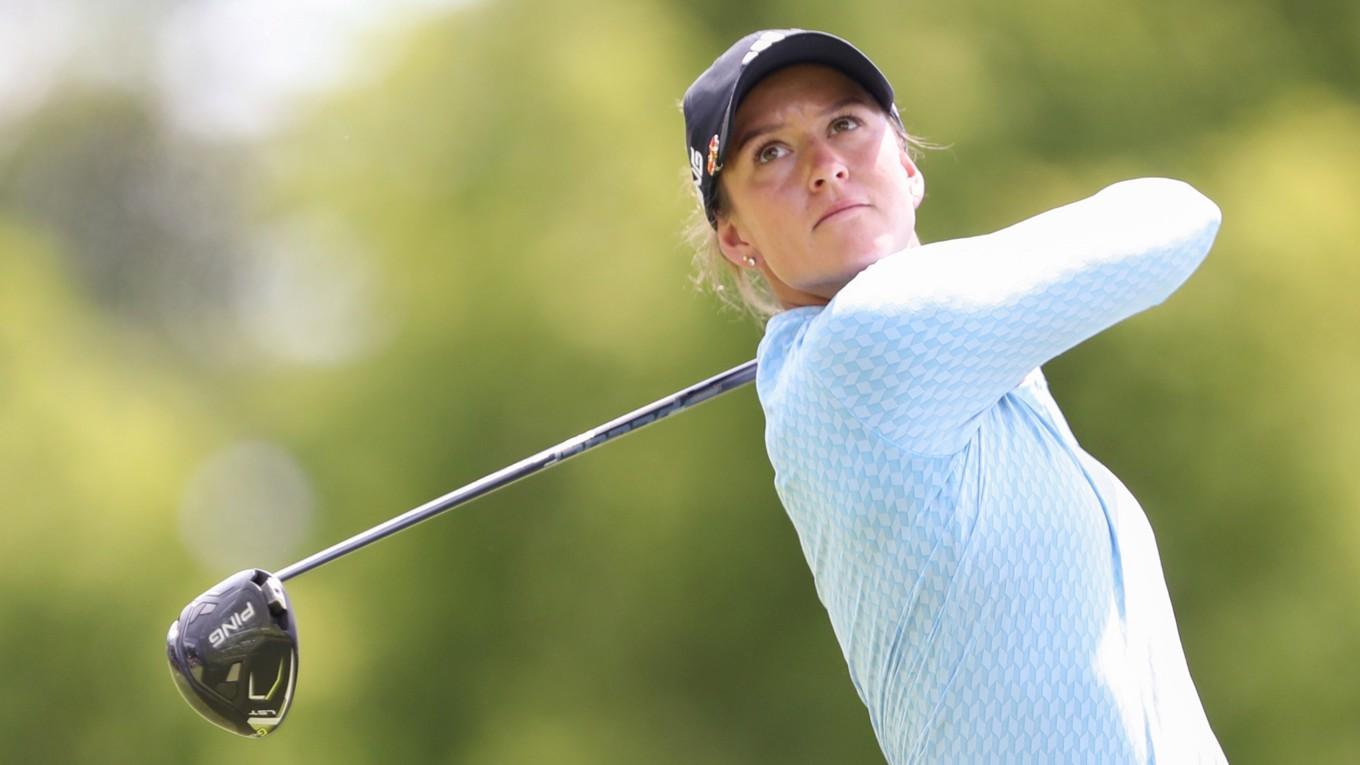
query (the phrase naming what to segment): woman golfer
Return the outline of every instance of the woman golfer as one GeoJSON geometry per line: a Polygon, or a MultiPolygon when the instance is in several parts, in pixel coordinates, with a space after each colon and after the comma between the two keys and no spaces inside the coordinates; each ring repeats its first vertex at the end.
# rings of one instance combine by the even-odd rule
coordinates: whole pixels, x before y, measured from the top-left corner
{"type": "Polygon", "coordinates": [[[1194,270],[1211,245],[1221,217],[1216,205],[1184,183],[1162,179],[1130,180],[992,234],[922,245],[913,230],[925,187],[884,75],[845,40],[812,31],[780,30],[755,33],[738,41],[691,85],[684,101],[690,164],[714,252],[751,305],[770,315],[758,352],[758,388],[778,493],[793,523],[857,689],[886,757],[891,763],[1191,763],[1224,761],[1186,666],[1151,529],[1137,502],[1113,474],[1081,449],[1047,389],[1040,365],[1098,332],[1167,298],[1194,270]]]}

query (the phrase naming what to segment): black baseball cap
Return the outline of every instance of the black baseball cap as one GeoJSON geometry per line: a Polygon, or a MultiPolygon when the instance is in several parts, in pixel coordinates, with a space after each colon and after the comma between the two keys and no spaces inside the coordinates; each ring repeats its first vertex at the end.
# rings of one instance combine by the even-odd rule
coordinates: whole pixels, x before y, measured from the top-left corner
{"type": "Polygon", "coordinates": [[[710,223],[716,227],[715,204],[718,174],[724,163],[732,120],[743,99],[758,82],[778,69],[797,64],[821,64],[837,69],[863,87],[900,126],[901,120],[894,102],[893,90],[887,79],[871,60],[847,41],[827,33],[797,29],[755,31],[737,41],[691,84],[684,96],[683,107],[688,147],[688,158],[693,180],[710,223]]]}

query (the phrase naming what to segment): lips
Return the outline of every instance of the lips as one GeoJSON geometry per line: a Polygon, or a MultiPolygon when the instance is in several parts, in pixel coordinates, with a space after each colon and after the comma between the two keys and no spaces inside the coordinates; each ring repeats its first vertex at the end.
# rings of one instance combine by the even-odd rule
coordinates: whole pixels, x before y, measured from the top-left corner
{"type": "Polygon", "coordinates": [[[858,208],[870,206],[866,202],[848,201],[849,200],[835,203],[823,213],[813,226],[814,231],[823,223],[847,211],[858,208]]]}

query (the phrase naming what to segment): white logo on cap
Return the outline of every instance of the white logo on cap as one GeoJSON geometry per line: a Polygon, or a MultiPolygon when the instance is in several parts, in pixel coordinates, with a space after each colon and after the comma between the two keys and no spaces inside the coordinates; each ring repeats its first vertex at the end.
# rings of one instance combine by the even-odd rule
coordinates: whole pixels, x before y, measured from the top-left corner
{"type": "Polygon", "coordinates": [[[755,57],[775,43],[783,39],[787,36],[787,32],[779,31],[766,31],[753,43],[748,51],[743,58],[741,63],[742,67],[748,65],[755,57]]]}
{"type": "Polygon", "coordinates": [[[697,193],[702,197],[702,171],[704,158],[700,152],[692,148],[690,150],[690,167],[692,174],[692,179],[697,193]]]}

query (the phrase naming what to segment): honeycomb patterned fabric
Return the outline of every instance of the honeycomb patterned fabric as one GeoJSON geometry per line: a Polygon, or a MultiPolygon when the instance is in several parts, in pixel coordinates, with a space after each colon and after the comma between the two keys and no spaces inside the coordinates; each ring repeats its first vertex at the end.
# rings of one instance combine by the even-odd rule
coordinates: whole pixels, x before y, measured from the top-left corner
{"type": "Polygon", "coordinates": [[[1187,668],[1151,528],[1140,506],[1115,476],[1079,446],[1048,390],[1038,366],[1114,323],[1165,300],[1199,265],[1217,233],[1221,214],[1214,203],[1184,183],[1164,178],[1127,181],[990,235],[930,244],[890,255],[861,272],[824,307],[793,308],[770,319],[760,346],[757,384],[778,494],[798,533],[815,585],[889,763],[1225,763],[1187,668]]]}

